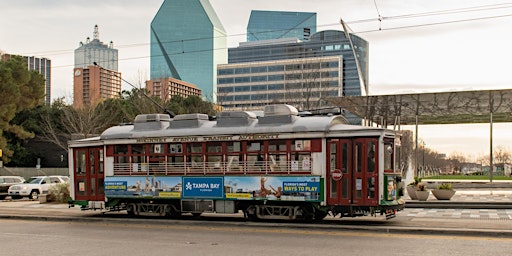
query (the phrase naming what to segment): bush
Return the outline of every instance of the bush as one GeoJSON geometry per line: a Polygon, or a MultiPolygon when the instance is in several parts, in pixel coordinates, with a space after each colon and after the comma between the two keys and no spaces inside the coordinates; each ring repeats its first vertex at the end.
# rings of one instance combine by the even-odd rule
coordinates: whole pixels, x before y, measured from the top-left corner
{"type": "Polygon", "coordinates": [[[451,183],[443,183],[439,185],[436,188],[439,190],[453,190],[452,185],[451,183]]]}
{"type": "Polygon", "coordinates": [[[54,202],[65,203],[67,202],[70,195],[69,183],[60,183],[53,186],[51,187],[47,196],[47,201],[50,202],[54,202]]]}

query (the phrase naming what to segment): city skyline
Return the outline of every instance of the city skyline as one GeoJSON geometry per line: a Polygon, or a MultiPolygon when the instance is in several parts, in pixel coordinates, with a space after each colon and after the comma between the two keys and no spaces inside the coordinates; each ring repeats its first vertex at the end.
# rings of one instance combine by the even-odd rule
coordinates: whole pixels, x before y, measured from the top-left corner
{"type": "MultiPolygon", "coordinates": [[[[427,2],[398,0],[394,1],[364,0],[342,1],[324,0],[320,3],[302,0],[276,2],[268,0],[242,2],[238,0],[210,0],[228,35],[228,47],[234,47],[246,40],[246,30],[251,10],[316,12],[318,31],[331,29],[342,30],[338,19],[343,18],[354,32],[369,42],[370,94],[418,93],[425,92],[457,90],[480,90],[509,88],[512,82],[505,63],[511,56],[512,36],[505,34],[512,23],[512,4],[504,4],[499,1],[448,1],[435,0],[427,2]]],[[[119,49],[119,70],[125,79],[138,86],[149,79],[149,57],[150,23],[163,1],[159,0],[137,1],[91,1],[86,5],[76,2],[60,0],[46,1],[27,0],[21,1],[0,1],[0,20],[4,25],[2,29],[4,37],[0,43],[0,50],[7,53],[48,58],[52,60],[52,100],[59,97],[72,98],[73,83],[73,51],[85,37],[94,37],[91,32],[95,24],[99,26],[100,39],[112,40],[115,48],[119,49]]],[[[489,124],[482,124],[473,129],[473,125],[442,129],[420,126],[420,138],[424,138],[427,145],[442,153],[451,154],[448,150],[437,148],[447,144],[446,138],[439,136],[453,129],[469,133],[466,138],[479,139],[476,147],[451,145],[451,149],[472,154],[489,154],[489,124]]],[[[505,132],[501,133],[499,124],[495,124],[495,145],[512,145],[505,132]]],[[[123,85],[123,89],[131,89],[128,85],[123,85]]]]}

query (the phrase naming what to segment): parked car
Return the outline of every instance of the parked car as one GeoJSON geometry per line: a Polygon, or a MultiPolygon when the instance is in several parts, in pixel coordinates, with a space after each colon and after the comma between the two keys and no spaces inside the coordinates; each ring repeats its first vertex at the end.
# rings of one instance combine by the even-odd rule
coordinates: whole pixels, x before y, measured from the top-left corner
{"type": "Polygon", "coordinates": [[[8,194],[10,195],[12,199],[18,199],[24,197],[28,197],[31,199],[38,199],[40,194],[47,194],[50,188],[56,184],[69,182],[69,178],[65,176],[60,176],[54,175],[56,176],[38,176],[32,177],[21,184],[11,186],[8,190],[8,194]]]}
{"type": "Polygon", "coordinates": [[[8,194],[8,189],[13,185],[22,183],[26,180],[23,177],[19,176],[0,176],[0,200],[3,200],[8,194]]]}

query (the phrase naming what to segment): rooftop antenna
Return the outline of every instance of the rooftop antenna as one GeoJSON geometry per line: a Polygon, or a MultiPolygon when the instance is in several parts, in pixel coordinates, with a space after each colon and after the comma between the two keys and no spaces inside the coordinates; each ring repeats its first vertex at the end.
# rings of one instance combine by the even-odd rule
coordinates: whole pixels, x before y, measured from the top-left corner
{"type": "MultiPolygon", "coordinates": [[[[162,106],[159,104],[152,98],[145,93],[139,88],[135,86],[131,83],[124,79],[116,73],[113,73],[114,75],[140,92],[154,104],[161,109],[164,113],[169,115],[172,118],[176,116],[176,114],[170,110],[169,110],[163,106],[162,106]]],[[[105,69],[99,65],[95,62],[93,62],[93,64],[101,69],[105,69]]]]}
{"type": "Polygon", "coordinates": [[[367,87],[364,79],[363,78],[361,70],[360,65],[355,49],[354,45],[350,36],[350,34],[348,30],[348,27],[344,21],[340,17],[340,23],[342,26],[346,37],[349,41],[352,52],[354,56],[359,79],[360,83],[361,91],[365,93],[366,94],[361,96],[367,96],[369,93],[368,87],[367,87]]]}
{"type": "Polygon", "coordinates": [[[93,39],[95,39],[99,40],[99,36],[98,25],[95,25],[94,28],[93,39]]]}

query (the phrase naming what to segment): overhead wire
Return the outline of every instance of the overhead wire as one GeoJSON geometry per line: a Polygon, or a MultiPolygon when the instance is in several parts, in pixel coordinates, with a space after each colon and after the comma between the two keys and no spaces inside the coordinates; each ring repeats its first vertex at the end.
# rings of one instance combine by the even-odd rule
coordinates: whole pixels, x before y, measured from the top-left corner
{"type": "MultiPolygon", "coordinates": [[[[382,28],[381,21],[388,20],[406,19],[433,16],[464,13],[469,12],[484,11],[500,9],[512,8],[512,3],[507,3],[477,6],[461,8],[427,12],[390,16],[382,16],[378,8],[376,0],[373,1],[377,12],[378,17],[375,18],[347,21],[346,24],[356,24],[372,22],[379,22],[379,28],[375,29],[356,32],[352,31],[353,34],[362,34],[380,31],[386,31],[438,25],[440,25],[485,20],[503,18],[512,16],[512,14],[495,15],[475,18],[436,22],[394,27],[382,28]]],[[[231,35],[212,37],[195,38],[179,40],[166,41],[162,43],[183,43],[202,40],[210,40],[219,37],[231,37],[246,36],[246,33],[240,33],[231,35]]],[[[32,54],[52,56],[72,53],[75,50],[57,50],[53,51],[26,53],[23,55],[28,55],[32,54]]],[[[222,50],[230,48],[228,47],[222,47],[222,48],[187,51],[183,50],[178,52],[169,54],[170,55],[193,53],[216,50],[222,50]]],[[[136,44],[117,45],[116,49],[146,46],[152,43],[134,43],[136,44]]],[[[148,58],[152,56],[141,56],[137,57],[132,57],[117,59],[120,61],[148,58]]],[[[323,27],[339,25],[339,23],[318,25],[317,27],[323,27]]],[[[53,68],[58,68],[74,66],[75,65],[63,65],[59,66],[53,66],[53,68]]],[[[274,32],[279,30],[266,31],[269,32],[274,32]]]]}

